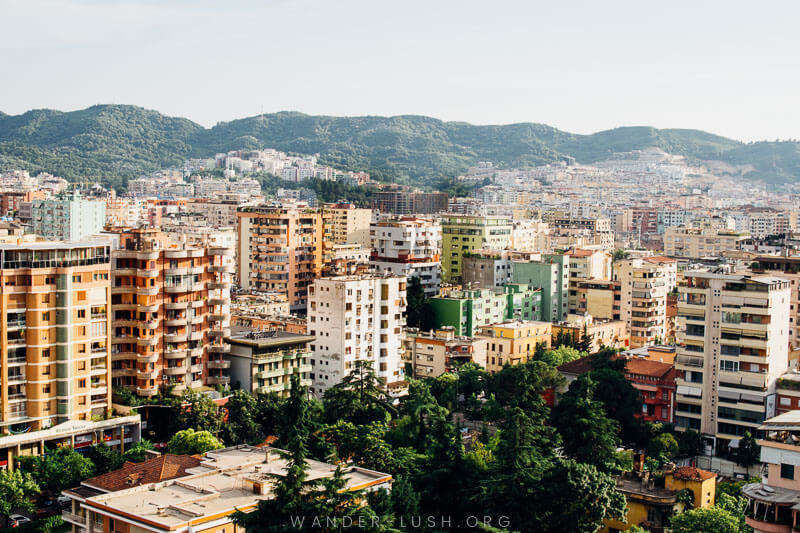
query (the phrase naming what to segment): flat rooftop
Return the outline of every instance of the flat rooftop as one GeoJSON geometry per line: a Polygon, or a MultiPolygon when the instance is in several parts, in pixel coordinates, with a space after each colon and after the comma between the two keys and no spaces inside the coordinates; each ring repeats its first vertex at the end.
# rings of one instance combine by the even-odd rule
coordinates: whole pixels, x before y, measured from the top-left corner
{"type": "MultiPolygon", "coordinates": [[[[158,482],[88,498],[85,505],[104,514],[115,514],[123,517],[131,523],[145,524],[149,529],[170,530],[199,525],[206,521],[215,520],[239,510],[247,511],[255,507],[259,501],[272,498],[272,475],[284,475],[288,463],[282,456],[282,451],[272,448],[261,448],[242,445],[206,453],[198,467],[187,470],[188,476],[163,482],[158,482]]],[[[346,467],[345,473],[348,489],[355,490],[389,482],[392,475],[354,467],[346,467]]],[[[335,471],[335,465],[311,460],[309,464],[308,479],[313,480],[331,477],[335,471]]]]}
{"type": "Polygon", "coordinates": [[[250,346],[257,348],[263,348],[275,346],[282,346],[301,343],[311,342],[315,340],[316,336],[288,332],[279,330],[263,331],[253,330],[248,328],[236,327],[232,327],[232,334],[225,338],[226,342],[233,344],[250,346]]]}

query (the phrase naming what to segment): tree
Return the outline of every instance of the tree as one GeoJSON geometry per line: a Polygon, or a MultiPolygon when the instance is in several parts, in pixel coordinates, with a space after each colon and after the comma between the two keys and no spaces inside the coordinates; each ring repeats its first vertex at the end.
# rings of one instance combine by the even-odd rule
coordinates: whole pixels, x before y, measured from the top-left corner
{"type": "Polygon", "coordinates": [[[618,445],[618,424],[607,416],[601,403],[595,399],[596,384],[587,373],[578,377],[570,386],[553,412],[553,423],[563,440],[563,449],[566,455],[582,463],[594,465],[602,472],[614,471],[616,463],[616,449],[618,445]]]}
{"type": "Polygon", "coordinates": [[[705,446],[702,434],[695,430],[691,429],[687,429],[681,433],[678,439],[679,452],[684,455],[694,456],[701,455],[704,451],[705,446]]]}
{"type": "Polygon", "coordinates": [[[586,355],[574,347],[564,345],[560,345],[559,347],[551,350],[547,350],[537,356],[535,353],[535,360],[541,361],[553,367],[557,367],[564,364],[580,358],[586,355]]]}
{"type": "Polygon", "coordinates": [[[247,444],[256,444],[263,441],[264,437],[256,420],[258,412],[258,404],[256,399],[248,392],[241,390],[237,390],[229,397],[225,406],[227,413],[226,421],[222,428],[223,439],[228,445],[247,444]]]}
{"type": "Polygon", "coordinates": [[[399,476],[393,484],[391,494],[391,506],[397,522],[408,524],[412,524],[412,517],[420,517],[420,496],[406,476],[399,476]]]}
{"type": "Polygon", "coordinates": [[[407,396],[403,400],[401,407],[401,414],[408,416],[410,420],[411,439],[416,443],[418,449],[424,449],[428,435],[428,426],[435,420],[443,420],[447,414],[447,410],[439,405],[431,393],[428,384],[422,381],[415,380],[410,383],[407,396]]]}
{"type": "Polygon", "coordinates": [[[192,428],[179,431],[168,441],[168,451],[173,454],[186,455],[203,454],[209,451],[219,449],[223,447],[222,443],[208,431],[196,431],[192,428]]]}
{"type": "Polygon", "coordinates": [[[40,487],[34,480],[30,473],[17,470],[11,472],[4,470],[0,472],[0,515],[7,516],[13,511],[19,509],[30,512],[36,508],[31,499],[40,493],[40,487]]]}
{"type": "Polygon", "coordinates": [[[154,450],[155,448],[152,442],[146,439],[141,439],[130,447],[131,448],[126,449],[122,456],[124,461],[139,462],[143,462],[147,456],[147,451],[154,450]]]}
{"type": "Polygon", "coordinates": [[[254,417],[255,422],[260,426],[261,433],[266,437],[278,433],[283,417],[283,411],[286,403],[286,399],[281,397],[275,392],[271,392],[266,394],[259,394],[256,399],[256,411],[254,417]]]}
{"type": "Polygon", "coordinates": [[[424,289],[418,276],[412,276],[408,281],[406,295],[407,300],[406,315],[406,319],[408,327],[418,328],[422,331],[430,331],[435,327],[434,318],[431,308],[430,303],[426,298],[424,289]]]}
{"type": "Polygon", "coordinates": [[[103,443],[99,443],[89,448],[87,456],[95,466],[95,475],[103,474],[120,468],[124,462],[122,455],[118,452],[110,448],[103,443]]]}
{"type": "Polygon", "coordinates": [[[490,377],[487,387],[487,392],[493,395],[500,405],[507,408],[519,407],[527,412],[538,409],[543,403],[542,394],[548,389],[561,385],[565,380],[555,368],[540,361],[530,361],[512,366],[506,366],[499,372],[490,377]]]}
{"type": "Polygon", "coordinates": [[[176,417],[175,424],[178,428],[185,429],[192,429],[196,431],[207,431],[215,435],[219,433],[222,423],[223,415],[219,407],[212,398],[205,394],[194,392],[186,392],[181,398],[176,408],[177,412],[176,417]]]}
{"type": "Polygon", "coordinates": [[[740,466],[748,467],[759,462],[760,460],[760,447],[757,443],[751,432],[745,432],[744,436],[739,442],[739,446],[736,452],[736,461],[740,466]]]}
{"type": "Polygon", "coordinates": [[[594,355],[592,361],[593,369],[590,373],[591,379],[596,383],[595,398],[602,403],[604,409],[609,417],[617,421],[620,427],[620,438],[625,443],[639,443],[644,444],[645,435],[643,423],[639,417],[642,407],[640,392],[625,378],[624,371],[625,359],[612,360],[601,355],[599,359],[594,355]],[[595,365],[598,360],[602,362],[599,370],[595,365]]]}
{"type": "Polygon", "coordinates": [[[671,518],[670,523],[673,533],[706,533],[710,532],[719,533],[741,533],[740,520],[734,514],[720,507],[715,506],[710,508],[696,508],[676,515],[671,518]]]}
{"type": "Polygon", "coordinates": [[[588,322],[584,322],[582,333],[580,339],[577,343],[575,347],[578,351],[589,354],[592,350],[593,344],[593,339],[594,335],[589,333],[588,328],[588,322]]]}
{"type": "Polygon", "coordinates": [[[326,390],[323,400],[323,405],[326,423],[334,423],[339,420],[344,420],[357,424],[365,424],[375,421],[387,421],[396,411],[387,392],[384,381],[376,374],[371,361],[365,360],[356,360],[352,369],[340,382],[326,390]]]}
{"type": "Polygon", "coordinates": [[[673,435],[669,433],[662,433],[651,439],[648,444],[647,451],[648,456],[658,459],[663,463],[665,463],[672,459],[678,452],[679,446],[673,435]]]}
{"type": "Polygon", "coordinates": [[[59,494],[62,490],[76,486],[82,481],[94,475],[95,470],[91,460],[71,448],[64,447],[48,451],[43,455],[22,457],[18,458],[21,471],[30,473],[33,478],[39,486],[59,494]]]}

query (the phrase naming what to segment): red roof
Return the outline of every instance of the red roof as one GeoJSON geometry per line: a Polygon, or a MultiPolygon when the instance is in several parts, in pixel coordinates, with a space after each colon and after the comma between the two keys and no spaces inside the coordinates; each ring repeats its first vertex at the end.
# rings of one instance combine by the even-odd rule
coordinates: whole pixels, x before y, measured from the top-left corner
{"type": "Polygon", "coordinates": [[[675,263],[676,261],[675,259],[664,256],[651,256],[653,257],[648,257],[642,258],[646,261],[653,263],[675,263]]]}
{"type": "Polygon", "coordinates": [[[673,478],[692,481],[704,481],[710,479],[715,478],[717,474],[694,467],[686,466],[684,467],[680,467],[675,469],[672,474],[673,478]]]}
{"type": "Polygon", "coordinates": [[[626,372],[631,374],[644,375],[661,379],[674,370],[674,365],[658,361],[636,358],[627,359],[626,366],[626,372]]]}
{"type": "Polygon", "coordinates": [[[147,460],[141,463],[125,462],[122,467],[117,470],[85,480],[82,484],[100,489],[108,492],[112,492],[150,483],[168,480],[189,475],[185,470],[197,467],[202,460],[196,456],[165,454],[147,460]]]}

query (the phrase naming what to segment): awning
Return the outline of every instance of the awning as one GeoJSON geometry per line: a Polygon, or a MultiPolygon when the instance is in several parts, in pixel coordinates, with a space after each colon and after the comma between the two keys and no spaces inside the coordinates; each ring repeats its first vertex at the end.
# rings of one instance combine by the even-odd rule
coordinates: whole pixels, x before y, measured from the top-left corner
{"type": "Polygon", "coordinates": [[[656,386],[640,384],[638,383],[633,383],[633,386],[637,389],[641,391],[655,392],[659,389],[656,386]]]}

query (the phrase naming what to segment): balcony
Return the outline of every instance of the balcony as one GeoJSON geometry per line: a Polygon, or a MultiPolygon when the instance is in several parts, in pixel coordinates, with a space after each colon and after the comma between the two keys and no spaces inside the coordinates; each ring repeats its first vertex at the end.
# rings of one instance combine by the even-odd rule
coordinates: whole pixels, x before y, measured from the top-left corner
{"type": "Polygon", "coordinates": [[[158,339],[154,337],[139,337],[135,339],[138,346],[154,346],[158,344],[158,339]]]}
{"type": "Polygon", "coordinates": [[[158,371],[154,370],[144,370],[138,369],[137,372],[137,377],[140,379],[156,379],[158,375],[158,371]]]}
{"type": "Polygon", "coordinates": [[[111,357],[113,361],[132,360],[137,358],[137,352],[118,352],[116,353],[112,353],[111,357]]]}
{"type": "MultiPolygon", "coordinates": [[[[137,387],[137,394],[140,396],[150,397],[158,394],[158,387],[137,387]]],[[[101,528],[102,531],[102,525],[101,528]]]]}
{"type": "Polygon", "coordinates": [[[210,313],[208,316],[208,320],[213,322],[216,321],[223,321],[228,320],[229,316],[228,314],[220,313],[210,313]]]}
{"type": "Polygon", "coordinates": [[[222,265],[208,265],[208,271],[214,273],[230,273],[234,271],[234,266],[229,264],[222,265]]]}
{"type": "Polygon", "coordinates": [[[152,353],[154,354],[141,354],[137,353],[135,354],[137,362],[146,363],[153,363],[157,362],[159,357],[158,354],[152,353]]]}
{"type": "Polygon", "coordinates": [[[189,304],[190,303],[185,301],[183,302],[173,302],[165,303],[164,307],[168,310],[184,310],[188,308],[189,304]]]}
{"type": "Polygon", "coordinates": [[[142,296],[153,296],[157,295],[159,291],[159,287],[138,287],[136,290],[136,294],[142,296]]]}
{"type": "Polygon", "coordinates": [[[166,375],[184,375],[186,372],[186,367],[182,366],[175,366],[173,367],[167,367],[163,369],[163,373],[166,375]]]}
{"type": "Polygon", "coordinates": [[[684,356],[678,356],[676,359],[676,366],[685,366],[697,368],[702,368],[704,365],[704,359],[702,356],[698,357],[684,356]]]}
{"type": "Polygon", "coordinates": [[[209,353],[226,353],[230,352],[231,347],[227,344],[222,344],[224,345],[208,345],[207,349],[209,353]]]}
{"type": "Polygon", "coordinates": [[[188,268],[184,267],[176,267],[174,268],[169,268],[165,269],[165,273],[168,275],[179,276],[183,276],[187,274],[188,272],[188,268]]]}
{"type": "Polygon", "coordinates": [[[206,366],[210,369],[226,369],[230,368],[232,362],[228,361],[208,361],[206,366]]]}
{"type": "Polygon", "coordinates": [[[215,256],[233,256],[234,252],[233,248],[223,247],[209,247],[207,250],[207,254],[215,256]]]}
{"type": "Polygon", "coordinates": [[[230,383],[230,376],[208,376],[206,381],[210,385],[226,385],[230,383]]]}
{"type": "Polygon", "coordinates": [[[170,343],[187,342],[187,333],[172,333],[170,334],[165,334],[163,339],[167,342],[170,343]]]}
{"type": "Polygon", "coordinates": [[[171,351],[167,351],[164,355],[165,359],[184,359],[187,355],[187,351],[185,350],[175,350],[171,351]]]}
{"type": "Polygon", "coordinates": [[[23,384],[27,382],[26,376],[25,375],[20,373],[21,374],[9,374],[7,380],[8,380],[8,384],[23,384]]]}
{"type": "Polygon", "coordinates": [[[203,340],[203,332],[201,331],[196,331],[188,334],[188,339],[194,341],[198,341],[203,340]]]}
{"type": "Polygon", "coordinates": [[[229,305],[231,301],[229,297],[223,297],[213,296],[208,298],[209,305],[215,306],[218,305],[229,305]]]}
{"type": "Polygon", "coordinates": [[[199,373],[203,371],[203,365],[201,364],[194,364],[190,366],[190,371],[193,373],[199,373]]]}
{"type": "Polygon", "coordinates": [[[212,338],[219,338],[227,336],[230,336],[230,332],[231,332],[230,328],[222,327],[212,327],[208,332],[208,336],[212,338]]]}
{"type": "Polygon", "coordinates": [[[8,320],[6,325],[6,329],[10,331],[13,330],[26,327],[26,320],[22,319],[23,320],[8,320]]]}
{"type": "Polygon", "coordinates": [[[137,276],[141,277],[150,278],[155,278],[159,276],[159,270],[155,269],[137,269],[137,276]]]}
{"type": "MultiPolygon", "coordinates": [[[[66,522],[73,524],[82,528],[87,528],[87,521],[85,517],[66,511],[62,511],[62,519],[66,522]]],[[[98,531],[102,530],[102,523],[100,527],[98,531]]]]}
{"type": "Polygon", "coordinates": [[[212,281],[208,283],[208,289],[214,290],[219,289],[227,289],[231,287],[231,282],[229,281],[212,281]]]}
{"type": "Polygon", "coordinates": [[[164,289],[167,294],[187,292],[190,290],[189,285],[185,284],[175,284],[177,285],[165,286],[164,289]]]}
{"type": "Polygon", "coordinates": [[[187,321],[187,317],[178,317],[176,318],[168,318],[164,320],[164,325],[167,326],[182,326],[186,325],[187,321]]]}

